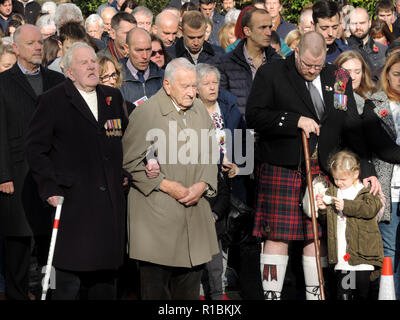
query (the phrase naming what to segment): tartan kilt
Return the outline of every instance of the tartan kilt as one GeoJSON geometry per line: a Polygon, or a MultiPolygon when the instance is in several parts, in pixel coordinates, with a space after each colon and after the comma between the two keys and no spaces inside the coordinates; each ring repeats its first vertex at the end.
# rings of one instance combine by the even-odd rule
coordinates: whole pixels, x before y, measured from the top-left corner
{"type": "MultiPolygon", "coordinates": [[[[305,166],[300,171],[272,165],[267,163],[260,163],[256,171],[256,187],[255,218],[253,231],[253,235],[258,238],[264,240],[313,240],[312,220],[306,216],[301,207],[302,199],[306,187],[307,187],[305,166]]],[[[313,178],[318,175],[327,176],[320,170],[317,159],[310,159],[311,171],[313,178]]],[[[322,228],[318,222],[318,238],[322,238],[322,228]]]]}

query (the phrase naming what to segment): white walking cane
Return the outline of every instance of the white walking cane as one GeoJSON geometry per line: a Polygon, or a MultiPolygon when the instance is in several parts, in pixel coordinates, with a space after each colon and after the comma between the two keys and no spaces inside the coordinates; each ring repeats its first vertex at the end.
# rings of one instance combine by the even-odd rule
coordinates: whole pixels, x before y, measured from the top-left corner
{"type": "Polygon", "coordinates": [[[58,203],[56,209],[51,240],[50,245],[48,257],[43,284],[43,288],[42,293],[41,300],[46,300],[46,297],[49,285],[49,281],[51,273],[52,264],[54,252],[55,245],[58,231],[61,212],[64,199],[64,197],[60,196],[58,198],[58,203]]]}

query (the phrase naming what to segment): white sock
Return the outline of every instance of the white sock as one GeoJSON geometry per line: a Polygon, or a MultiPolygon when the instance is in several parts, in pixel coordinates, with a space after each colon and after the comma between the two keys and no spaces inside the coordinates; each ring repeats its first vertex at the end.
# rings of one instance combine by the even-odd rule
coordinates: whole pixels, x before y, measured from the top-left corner
{"type": "MultiPolygon", "coordinates": [[[[321,300],[320,293],[319,282],[317,266],[316,257],[312,256],[303,256],[302,260],[304,276],[305,281],[306,299],[309,300],[321,300]]],[[[321,267],[327,267],[327,257],[321,257],[321,267]]]]}
{"type": "Polygon", "coordinates": [[[280,300],[281,296],[282,289],[289,257],[286,255],[280,255],[260,254],[260,261],[262,281],[265,299],[268,300],[280,300]]]}

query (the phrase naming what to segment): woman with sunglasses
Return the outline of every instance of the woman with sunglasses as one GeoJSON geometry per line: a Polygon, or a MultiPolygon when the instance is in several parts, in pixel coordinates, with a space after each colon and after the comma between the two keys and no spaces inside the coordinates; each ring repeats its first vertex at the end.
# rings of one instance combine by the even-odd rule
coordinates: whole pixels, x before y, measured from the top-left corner
{"type": "Polygon", "coordinates": [[[152,47],[152,52],[150,60],[159,66],[160,68],[165,69],[165,68],[169,61],[173,60],[172,59],[165,48],[161,40],[154,35],[151,35],[152,47]]]}

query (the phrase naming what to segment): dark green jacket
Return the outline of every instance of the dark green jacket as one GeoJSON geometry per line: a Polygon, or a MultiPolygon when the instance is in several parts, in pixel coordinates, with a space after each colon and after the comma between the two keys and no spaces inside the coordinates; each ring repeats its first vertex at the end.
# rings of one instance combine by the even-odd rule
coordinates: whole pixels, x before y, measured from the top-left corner
{"type": "MultiPolygon", "coordinates": [[[[383,248],[382,239],[376,218],[378,212],[382,205],[378,196],[375,196],[370,193],[370,187],[361,189],[354,200],[344,200],[344,206],[343,213],[346,217],[346,236],[347,248],[346,252],[351,256],[348,261],[349,265],[367,264],[381,267],[383,260],[383,248]]],[[[338,260],[337,255],[337,212],[334,205],[328,205],[326,210],[319,209],[318,212],[319,219],[325,220],[327,224],[328,256],[328,260],[329,264],[336,264],[338,260]]],[[[337,197],[338,188],[331,185],[326,194],[337,197]]]]}

